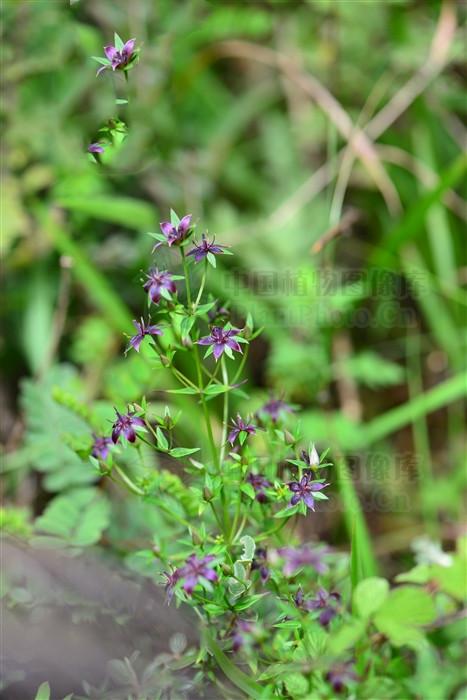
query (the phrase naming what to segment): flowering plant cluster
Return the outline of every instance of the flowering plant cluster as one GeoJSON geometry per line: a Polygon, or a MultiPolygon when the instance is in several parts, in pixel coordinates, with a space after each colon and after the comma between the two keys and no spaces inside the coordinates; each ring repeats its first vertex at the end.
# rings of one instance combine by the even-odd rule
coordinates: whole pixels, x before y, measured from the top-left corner
{"type": "MultiPolygon", "coordinates": [[[[138,405],[115,408],[115,420],[107,435],[94,435],[90,458],[101,474],[115,479],[135,495],[159,508],[181,538],[176,542],[156,541],[153,553],[159,584],[165,587],[167,605],[186,604],[194,608],[201,623],[202,647],[195,664],[207,671],[212,655],[220,667],[234,659],[229,679],[236,686],[261,694],[263,685],[271,695],[292,694],[294,684],[309,683],[297,654],[297,641],[304,633],[317,635],[318,647],[329,634],[335,619],[344,619],[347,613],[337,590],[339,556],[318,542],[294,545],[289,528],[300,516],[309,518],[327,497],[325,490],[330,485],[324,475],[332,467],[325,452],[321,453],[292,426],[298,408],[275,396],[249,414],[238,409],[248,397],[242,376],[251,343],[259,333],[251,318],[232,320],[223,300],[213,299],[205,293],[210,258],[224,254],[227,246],[211,243],[205,233],[196,244],[192,215],[179,216],[172,210],[170,220],[160,223],[160,233],[149,234],[157,241],[142,281],[142,292],[147,294],[148,315],[133,321],[136,333],[130,337],[125,352],[138,352],[171,375],[179,387],[168,390],[171,395],[186,394],[201,406],[204,424],[199,444],[181,447],[169,404],[163,417],[155,417],[145,396],[138,405]],[[166,471],[147,467],[138,478],[131,474],[122,458],[128,448],[139,450],[143,444],[172,459],[173,476],[179,478],[179,490],[166,489],[166,471]],[[256,665],[256,680],[239,668],[253,651],[264,660],[256,665]],[[162,247],[177,249],[171,268],[162,270],[158,259],[162,247]],[[272,672],[284,653],[297,668],[291,675],[272,672]],[[189,501],[182,496],[189,491],[189,501]]],[[[353,686],[357,677],[351,653],[344,656],[345,671],[331,664],[319,672],[320,683],[330,691],[353,686]]]]}
{"type": "MultiPolygon", "coordinates": [[[[211,296],[209,279],[222,257],[233,254],[228,245],[202,229],[199,237],[192,214],[178,215],[173,209],[158,231],[148,234],[154,241],[140,284],[141,309],[122,350],[127,358],[138,357],[153,371],[164,372],[167,388],[156,396],[143,396],[128,405],[118,401],[108,431],[90,432],[86,459],[90,460],[99,478],[111,480],[146,506],[155,510],[164,522],[163,535],[155,531],[152,542],[131,553],[145,564],[145,572],[164,593],[166,605],[190,607],[199,624],[199,645],[175,652],[170,669],[193,669],[190,691],[202,697],[207,687],[215,686],[214,697],[267,699],[272,698],[323,700],[331,698],[417,697],[408,662],[398,651],[402,647],[410,654],[426,652],[425,635],[440,614],[456,615],[462,595],[457,560],[449,567],[432,559],[396,580],[399,585],[392,589],[384,578],[366,574],[359,556],[357,527],[351,555],[336,551],[308,534],[323,516],[333,481],[333,462],[299,426],[299,408],[278,395],[251,406],[247,376],[249,348],[260,332],[250,314],[245,319],[230,310],[230,300],[211,296]],[[183,423],[200,419],[195,439],[188,443],[183,423]]],[[[140,55],[134,38],[124,42],[115,34],[114,45],[105,46],[97,76],[123,74],[127,80],[140,55]]],[[[101,132],[103,138],[87,146],[92,158],[98,162],[109,144],[126,132],[124,122],[113,118],[101,132]]]]}

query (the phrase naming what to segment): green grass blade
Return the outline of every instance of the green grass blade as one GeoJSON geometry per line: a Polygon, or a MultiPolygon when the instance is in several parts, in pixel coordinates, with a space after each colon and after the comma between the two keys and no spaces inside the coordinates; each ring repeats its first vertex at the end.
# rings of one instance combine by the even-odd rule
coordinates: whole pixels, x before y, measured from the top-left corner
{"type": "Polygon", "coordinates": [[[462,180],[467,168],[467,155],[463,154],[455,159],[448,169],[441,173],[439,182],[413,205],[407,211],[399,223],[387,237],[385,249],[378,249],[371,261],[372,266],[393,268],[397,266],[397,259],[393,255],[402,245],[413,240],[422,232],[426,216],[433,205],[440,201],[444,194],[462,180]]]}
{"type": "MultiPolygon", "coordinates": [[[[434,268],[441,282],[448,286],[456,286],[456,274],[455,253],[452,243],[452,238],[446,209],[441,202],[435,202],[426,213],[426,224],[434,268]]],[[[428,165],[436,173],[438,168],[435,159],[430,134],[426,124],[421,122],[418,129],[414,130],[414,150],[420,160],[428,165]]]]}
{"type": "Polygon", "coordinates": [[[343,515],[345,526],[351,542],[351,572],[353,584],[366,577],[377,575],[378,567],[375,559],[365,518],[347,463],[342,455],[338,455],[335,461],[338,487],[343,507],[343,515]]]}
{"type": "Polygon", "coordinates": [[[131,229],[146,231],[158,226],[157,213],[152,205],[142,200],[121,196],[117,197],[106,195],[96,195],[91,197],[67,197],[58,200],[57,205],[67,210],[79,212],[92,218],[118,224],[131,229]]]}
{"type": "Polygon", "coordinates": [[[440,347],[445,350],[454,368],[459,369],[464,366],[461,338],[453,319],[445,303],[434,286],[431,278],[422,258],[414,246],[409,246],[401,253],[401,259],[404,272],[412,288],[416,300],[440,347]]]}
{"type": "Polygon", "coordinates": [[[256,700],[264,700],[264,693],[260,685],[254,681],[254,679],[243,672],[227,657],[208,630],[204,630],[203,635],[206,645],[208,649],[214,658],[218,665],[225,675],[236,687],[245,692],[247,697],[256,700]]]}
{"type": "Polygon", "coordinates": [[[430,390],[416,397],[408,402],[389,411],[383,415],[376,418],[366,425],[363,430],[363,434],[366,446],[384,438],[407,425],[432,412],[438,410],[463,397],[467,396],[467,372],[463,372],[447,380],[430,390]]]}

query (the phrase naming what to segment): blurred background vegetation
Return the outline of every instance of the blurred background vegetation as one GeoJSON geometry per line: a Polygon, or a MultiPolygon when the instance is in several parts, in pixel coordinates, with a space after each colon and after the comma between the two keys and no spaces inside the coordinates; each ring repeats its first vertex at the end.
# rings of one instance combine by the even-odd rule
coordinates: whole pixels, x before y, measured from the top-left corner
{"type": "MultiPolygon", "coordinates": [[[[463,484],[466,317],[465,210],[462,197],[465,167],[464,5],[452,2],[303,0],[299,1],[110,0],[63,2],[3,2],[4,169],[2,234],[5,272],[3,323],[2,436],[7,454],[3,521],[12,532],[25,533],[53,496],[87,486],[97,477],[80,459],[73,435],[89,433],[83,411],[94,402],[94,413],[105,427],[112,408],[148,395],[156,408],[166,404],[169,379],[140,356],[121,357],[131,319],[140,315],[145,303],[139,277],[151,262],[152,232],[173,207],[179,214],[189,213],[220,242],[232,246],[236,256],[220,259],[209,290],[221,302],[230,297],[233,315],[241,322],[249,311],[264,331],[253,346],[247,367],[251,400],[237,405],[242,411],[255,410],[271,393],[303,407],[302,430],[310,439],[340,455],[335,498],[306,527],[335,544],[347,541],[356,486],[376,550],[390,573],[418,534],[425,531],[449,543],[457,537],[463,484]],[[96,75],[97,57],[116,31],[125,39],[135,36],[142,53],[126,87],[123,75],[96,75]],[[99,166],[85,150],[117,116],[128,125],[128,136],[116,139],[99,166]],[[115,105],[115,92],[130,104],[115,105]]],[[[123,542],[151,527],[157,515],[133,511],[131,517],[114,518],[109,538],[125,550],[123,542]]],[[[176,399],[185,412],[181,428],[192,442],[199,440],[197,409],[185,396],[176,399]]],[[[172,268],[176,259],[166,252],[161,265],[172,268]]]]}

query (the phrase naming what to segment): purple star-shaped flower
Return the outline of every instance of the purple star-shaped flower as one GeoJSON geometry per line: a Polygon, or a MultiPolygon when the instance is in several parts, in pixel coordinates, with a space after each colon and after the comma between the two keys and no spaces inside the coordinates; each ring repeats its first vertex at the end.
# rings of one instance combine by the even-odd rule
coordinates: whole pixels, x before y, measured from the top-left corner
{"type": "Polygon", "coordinates": [[[132,320],[133,324],[138,332],[130,338],[129,344],[125,352],[126,354],[132,347],[139,353],[140,345],[145,336],[159,336],[163,335],[162,329],[157,325],[150,325],[146,326],[143,318],[141,317],[140,321],[132,320]]]}
{"type": "Polygon", "coordinates": [[[156,268],[153,268],[146,274],[147,280],[142,287],[148,292],[150,300],[157,305],[162,297],[170,300],[172,294],[176,293],[176,286],[171,274],[167,271],[160,271],[156,268]]]}
{"type": "Polygon", "coordinates": [[[193,255],[196,263],[200,262],[202,260],[210,254],[212,255],[216,255],[224,253],[224,250],[229,246],[220,245],[215,243],[215,237],[210,242],[203,232],[201,244],[195,244],[194,248],[189,251],[186,255],[193,255]]]}
{"type": "Polygon", "coordinates": [[[175,587],[181,577],[180,574],[180,569],[174,569],[171,573],[163,572],[163,574],[166,578],[165,587],[167,604],[171,604],[170,603],[173,597],[175,587]]]}
{"type": "MultiPolygon", "coordinates": [[[[165,243],[170,247],[173,245],[179,245],[191,234],[191,225],[192,215],[186,215],[180,221],[178,225],[174,225],[170,222],[166,221],[160,224],[160,228],[165,239],[165,243]]],[[[158,241],[153,248],[153,252],[159,247],[164,244],[164,241],[158,241]]]]}
{"type": "Polygon", "coordinates": [[[246,481],[252,485],[255,491],[256,495],[256,500],[261,503],[267,502],[267,496],[264,491],[267,488],[271,487],[271,482],[267,480],[265,476],[261,474],[255,474],[251,472],[246,476],[246,481]]]}
{"type": "Polygon", "coordinates": [[[305,566],[311,566],[320,574],[326,573],[328,567],[323,560],[323,556],[329,552],[328,548],[313,549],[306,545],[299,547],[283,547],[278,549],[278,552],[284,560],[283,572],[285,576],[291,576],[300,569],[305,566]]]}
{"type": "Polygon", "coordinates": [[[141,418],[130,412],[123,415],[118,412],[116,408],[115,410],[117,418],[113,425],[112,434],[112,440],[115,445],[122,434],[129,442],[134,443],[136,439],[136,432],[135,427],[145,427],[145,422],[141,418]]]}
{"type": "Polygon", "coordinates": [[[216,558],[212,555],[207,555],[200,559],[195,554],[191,554],[188,558],[185,564],[179,571],[179,578],[183,580],[183,590],[189,595],[191,595],[195,587],[200,581],[203,578],[210,582],[216,582],[218,579],[218,575],[216,571],[211,568],[211,562],[216,558]]]}
{"type": "Polygon", "coordinates": [[[98,142],[96,142],[88,145],[87,151],[90,153],[94,154],[98,154],[103,153],[105,149],[104,148],[102,144],[98,142]]]}
{"type": "Polygon", "coordinates": [[[251,569],[259,571],[260,577],[263,584],[267,582],[270,576],[270,571],[268,565],[267,548],[256,548],[255,556],[252,562],[251,569]]]}
{"type": "Polygon", "coordinates": [[[257,427],[248,421],[246,422],[241,418],[240,414],[237,414],[237,418],[232,420],[232,428],[229,434],[227,439],[229,443],[233,446],[236,439],[240,436],[240,444],[243,444],[248,434],[255,435],[257,427]]]}
{"type": "Polygon", "coordinates": [[[282,417],[284,413],[290,413],[294,411],[293,407],[285,402],[281,399],[272,399],[262,406],[258,413],[261,414],[265,414],[275,423],[279,421],[282,417]]]}
{"type": "Polygon", "coordinates": [[[210,335],[204,337],[197,341],[199,345],[207,345],[213,347],[213,354],[216,361],[221,357],[224,352],[231,357],[231,351],[242,353],[240,345],[236,338],[241,331],[235,328],[229,329],[224,329],[218,326],[214,326],[211,330],[210,335]]]}
{"type": "Polygon", "coordinates": [[[235,653],[239,651],[245,644],[247,642],[248,636],[252,631],[253,629],[252,623],[246,620],[238,619],[232,632],[232,649],[235,653]]]}
{"type": "Polygon", "coordinates": [[[133,61],[136,55],[135,50],[135,40],[134,38],[127,41],[120,50],[115,47],[117,46],[109,45],[104,47],[104,52],[106,57],[110,63],[101,67],[97,72],[97,76],[103,71],[109,68],[113,71],[118,70],[123,70],[127,68],[129,64],[133,61]]]}
{"type": "Polygon", "coordinates": [[[298,590],[295,599],[296,605],[308,611],[321,611],[318,618],[319,623],[324,627],[327,627],[331,621],[338,613],[338,608],[341,598],[341,596],[336,592],[332,592],[328,593],[325,589],[321,588],[317,591],[316,597],[311,599],[305,599],[305,598],[301,589],[298,590]]]}
{"type": "Polygon", "coordinates": [[[353,669],[351,662],[339,664],[332,667],[326,675],[326,679],[332,687],[334,692],[338,693],[342,693],[350,682],[359,680],[358,676],[353,669]]]}
{"type": "Polygon", "coordinates": [[[330,484],[319,482],[311,482],[309,474],[304,474],[300,480],[301,481],[293,481],[288,484],[290,490],[294,493],[290,501],[290,505],[293,506],[297,505],[301,501],[303,501],[307,507],[314,511],[315,500],[313,496],[313,492],[319,492],[330,484]]]}
{"type": "Polygon", "coordinates": [[[109,448],[112,444],[112,440],[108,437],[98,436],[93,433],[94,440],[91,452],[91,455],[97,459],[101,459],[105,460],[109,453],[109,448]]]}

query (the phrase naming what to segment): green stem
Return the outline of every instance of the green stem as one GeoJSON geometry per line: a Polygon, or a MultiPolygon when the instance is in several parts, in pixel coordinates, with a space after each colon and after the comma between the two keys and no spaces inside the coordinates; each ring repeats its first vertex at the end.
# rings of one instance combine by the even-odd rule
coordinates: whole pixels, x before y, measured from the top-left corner
{"type": "Polygon", "coordinates": [[[207,272],[207,261],[205,261],[203,274],[200,286],[196,300],[193,309],[193,313],[195,312],[199,304],[204,288],[206,280],[207,272]]]}
{"type": "Polygon", "coordinates": [[[224,530],[224,528],[218,514],[212,501],[210,501],[209,504],[212,510],[215,517],[217,523],[222,533],[224,530]]]}
{"type": "Polygon", "coordinates": [[[198,387],[188,378],[176,368],[172,366],[171,367],[175,377],[183,384],[187,387],[193,388],[194,389],[198,389],[198,387]]]}
{"type": "MultiPolygon", "coordinates": [[[[202,367],[197,344],[195,343],[193,347],[195,363],[198,381],[198,387],[200,392],[203,411],[209,442],[214,463],[219,467],[219,459],[214,439],[210,417],[203,392],[204,388],[202,376],[202,367]]],[[[185,279],[188,306],[191,310],[191,291],[186,257],[182,246],[180,249],[185,279]]]]}
{"type": "MultiPolygon", "coordinates": [[[[223,423],[221,445],[220,458],[220,462],[222,466],[224,458],[225,452],[225,447],[227,436],[228,412],[228,398],[229,392],[225,390],[224,394],[223,411],[223,423]]],[[[227,368],[225,363],[225,359],[222,355],[221,361],[222,379],[225,386],[229,386],[229,381],[227,368]]]]}
{"type": "Polygon", "coordinates": [[[215,443],[208,409],[203,392],[204,388],[202,376],[201,363],[197,344],[194,344],[193,348],[199,388],[202,407],[207,431],[208,438],[214,463],[220,471],[220,466],[219,457],[215,443]]]}
{"type": "Polygon", "coordinates": [[[244,352],[241,362],[237,371],[232,381],[232,384],[235,384],[238,380],[241,375],[245,365],[248,356],[249,346],[247,345],[244,352]]]}
{"type": "MultiPolygon", "coordinates": [[[[223,411],[223,421],[220,453],[219,470],[222,478],[223,474],[223,465],[225,453],[225,447],[227,439],[228,411],[229,406],[228,391],[224,392],[223,411]]],[[[230,524],[230,518],[229,516],[228,501],[224,479],[221,488],[221,497],[223,516],[225,537],[227,542],[229,543],[232,537],[233,529],[230,524]]],[[[221,356],[221,362],[222,378],[225,386],[229,385],[228,373],[224,356],[221,356]]]]}
{"type": "Polygon", "coordinates": [[[192,310],[191,292],[187,262],[185,254],[183,247],[180,247],[180,251],[182,260],[183,270],[185,279],[186,287],[187,300],[190,314],[192,310]]]}
{"type": "Polygon", "coordinates": [[[117,463],[113,467],[118,474],[129,491],[136,495],[145,496],[145,491],[139,488],[126,474],[118,465],[117,463]]]}
{"type": "Polygon", "coordinates": [[[202,366],[202,370],[207,377],[209,377],[209,381],[206,387],[211,385],[214,382],[218,384],[222,384],[221,380],[217,379],[216,375],[217,375],[218,370],[219,366],[217,363],[214,373],[211,373],[206,367],[202,366]]]}
{"type": "MultiPolygon", "coordinates": [[[[169,364],[169,368],[172,373],[178,381],[186,386],[190,386],[195,389],[197,388],[192,381],[181,372],[173,364],[169,364]]],[[[158,338],[156,336],[155,341],[155,346],[153,346],[156,353],[160,356],[164,355],[164,349],[158,338]]]]}

